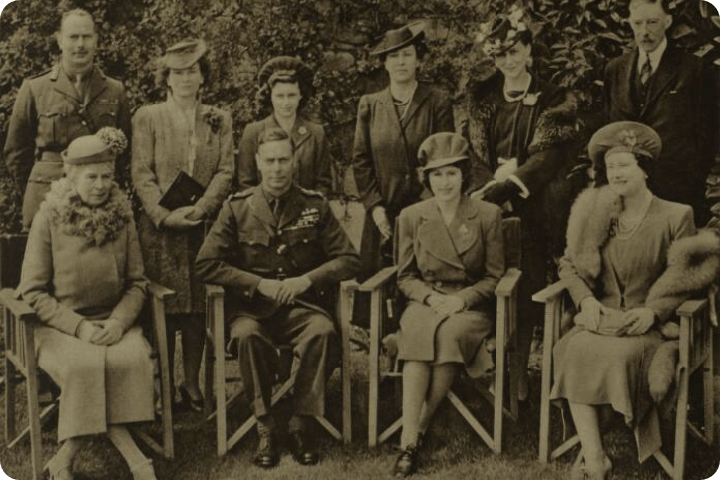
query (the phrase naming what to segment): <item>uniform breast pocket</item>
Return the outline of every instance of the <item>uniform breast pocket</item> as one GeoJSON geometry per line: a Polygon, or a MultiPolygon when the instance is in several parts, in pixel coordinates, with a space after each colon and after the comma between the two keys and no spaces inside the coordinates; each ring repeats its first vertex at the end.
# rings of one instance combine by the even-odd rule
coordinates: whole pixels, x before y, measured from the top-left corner
{"type": "Polygon", "coordinates": [[[269,257],[270,238],[267,232],[263,231],[242,231],[238,232],[237,237],[240,257],[242,262],[247,264],[248,267],[258,267],[266,264],[269,257]]]}
{"type": "Polygon", "coordinates": [[[42,143],[46,145],[53,144],[65,145],[67,142],[67,110],[61,106],[55,106],[55,107],[39,113],[38,118],[38,134],[42,143]]]}
{"type": "Polygon", "coordinates": [[[287,244],[292,253],[294,259],[300,269],[303,270],[314,268],[317,264],[321,263],[324,256],[322,246],[319,242],[318,233],[316,227],[305,227],[288,231],[286,235],[287,244]]]}

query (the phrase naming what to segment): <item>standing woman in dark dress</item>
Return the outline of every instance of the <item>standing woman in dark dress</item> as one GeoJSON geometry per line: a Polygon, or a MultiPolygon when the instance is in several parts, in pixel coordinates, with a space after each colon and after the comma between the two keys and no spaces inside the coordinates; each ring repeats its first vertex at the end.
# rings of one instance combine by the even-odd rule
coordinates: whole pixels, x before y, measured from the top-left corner
{"type": "Polygon", "coordinates": [[[549,258],[562,253],[566,221],[574,189],[567,177],[576,162],[577,123],[575,102],[563,89],[540,80],[529,71],[532,60],[532,35],[527,26],[522,9],[515,8],[483,25],[478,40],[482,43],[484,53],[493,57],[498,71],[487,80],[469,83],[467,94],[467,134],[475,153],[494,173],[494,179],[474,194],[503,207],[507,214],[520,217],[522,226],[521,249],[521,269],[523,274],[519,284],[518,305],[519,314],[518,337],[521,368],[519,398],[525,401],[528,391],[526,370],[533,330],[543,317],[542,306],[531,301],[531,295],[546,285],[549,258]]]}
{"type": "Polygon", "coordinates": [[[417,71],[427,50],[424,41],[423,24],[414,23],[386,33],[371,53],[380,57],[390,78],[390,85],[380,92],[364,95],[359,102],[353,153],[353,171],[358,190],[367,213],[361,244],[361,255],[366,270],[363,277],[370,276],[384,266],[380,253],[381,242],[390,245],[395,218],[403,208],[417,202],[424,190],[415,173],[418,149],[423,140],[433,133],[454,131],[452,107],[449,98],[433,85],[417,81],[417,71]]]}

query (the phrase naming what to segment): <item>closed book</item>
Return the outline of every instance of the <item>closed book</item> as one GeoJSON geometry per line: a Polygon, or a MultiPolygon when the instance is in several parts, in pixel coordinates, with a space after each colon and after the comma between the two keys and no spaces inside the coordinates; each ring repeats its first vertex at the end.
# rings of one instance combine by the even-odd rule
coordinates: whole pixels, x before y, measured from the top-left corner
{"type": "Polygon", "coordinates": [[[205,193],[205,187],[198,182],[189,175],[185,171],[181,170],[177,175],[168,189],[161,198],[159,204],[169,210],[174,210],[181,207],[194,205],[197,201],[205,193]]]}

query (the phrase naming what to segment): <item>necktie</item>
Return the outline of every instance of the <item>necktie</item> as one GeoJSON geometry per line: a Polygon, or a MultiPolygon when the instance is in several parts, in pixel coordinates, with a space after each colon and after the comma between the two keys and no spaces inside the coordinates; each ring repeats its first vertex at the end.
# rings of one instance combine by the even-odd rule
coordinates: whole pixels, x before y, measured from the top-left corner
{"type": "Polygon", "coordinates": [[[646,86],[652,74],[652,68],[650,60],[648,55],[646,55],[646,60],[642,66],[640,72],[640,81],[642,86],[646,86]]]}
{"type": "Polygon", "coordinates": [[[84,82],[81,76],[80,75],[76,75],[75,77],[74,86],[81,100],[84,99],[84,82]]]}
{"type": "Polygon", "coordinates": [[[280,199],[276,198],[271,201],[270,204],[273,214],[276,219],[280,219],[281,209],[281,203],[280,199]]]}

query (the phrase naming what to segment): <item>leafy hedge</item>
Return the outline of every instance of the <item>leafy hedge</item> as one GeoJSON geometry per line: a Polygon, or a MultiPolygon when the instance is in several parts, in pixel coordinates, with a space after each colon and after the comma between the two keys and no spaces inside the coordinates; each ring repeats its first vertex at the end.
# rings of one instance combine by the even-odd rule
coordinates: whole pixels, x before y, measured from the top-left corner
{"type": "MultiPolygon", "coordinates": [[[[108,74],[124,81],[132,108],[162,100],[165,93],[155,88],[152,63],[166,47],[186,36],[202,36],[212,47],[213,79],[203,95],[205,101],[232,110],[237,141],[245,124],[263,114],[256,98],[255,74],[259,65],[276,54],[298,55],[316,70],[314,98],[308,113],[326,125],[337,166],[338,179],[350,161],[357,101],[362,93],[381,88],[386,81],[381,63],[367,54],[375,38],[387,29],[417,19],[425,19],[431,53],[422,66],[422,76],[444,86],[460,104],[463,87],[469,76],[488,75],[494,67],[474,43],[475,32],[493,9],[507,9],[512,0],[280,0],[73,0],[17,0],[5,8],[0,19],[0,144],[4,144],[8,122],[15,96],[23,79],[48,69],[60,54],[53,36],[58,26],[61,12],[74,7],[85,8],[94,15],[100,31],[99,63],[108,74]]],[[[632,34],[622,19],[626,17],[626,4],[615,0],[527,0],[523,3],[534,13],[538,28],[534,67],[543,77],[576,90],[589,123],[598,109],[602,70],[606,62],[630,45],[632,34]]],[[[671,33],[684,46],[694,52],[705,44],[713,60],[720,55],[712,42],[712,22],[699,16],[699,0],[672,0],[675,21],[671,33]]],[[[0,231],[18,230],[19,196],[0,161],[0,231]]],[[[344,195],[343,182],[337,181],[337,194],[344,195]]]]}

